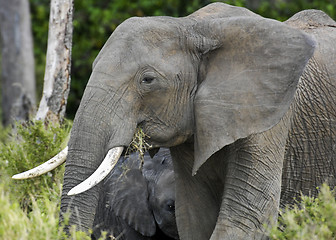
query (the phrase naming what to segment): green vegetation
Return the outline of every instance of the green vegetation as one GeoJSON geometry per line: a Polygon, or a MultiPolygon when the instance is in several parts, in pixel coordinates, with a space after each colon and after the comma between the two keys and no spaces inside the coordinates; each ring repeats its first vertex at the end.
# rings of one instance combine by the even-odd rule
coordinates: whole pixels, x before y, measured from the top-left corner
{"type": "Polygon", "coordinates": [[[320,189],[320,192],[317,198],[306,196],[302,196],[300,202],[296,205],[289,208],[282,212],[277,225],[271,229],[270,234],[271,239],[278,240],[329,240],[336,239],[336,196],[335,189],[331,190],[325,183],[320,189]]]}
{"type": "MultiPolygon", "coordinates": [[[[21,180],[12,180],[11,176],[34,167],[44,162],[58,153],[66,144],[68,135],[70,131],[71,123],[67,122],[61,126],[48,126],[47,129],[41,121],[35,121],[28,124],[17,124],[13,131],[6,130],[7,135],[1,133],[0,153],[0,239],[5,240],[20,239],[24,240],[33,239],[39,240],[52,239],[67,239],[62,226],[58,227],[58,223],[59,207],[64,167],[60,167],[48,174],[33,179],[21,180]]],[[[91,239],[85,233],[77,232],[72,228],[70,239],[91,239]]]]}
{"type": "Polygon", "coordinates": [[[17,124],[14,130],[9,134],[7,139],[0,144],[0,171],[1,183],[5,184],[11,192],[22,208],[28,211],[32,208],[32,204],[31,195],[37,198],[36,200],[39,201],[39,199],[44,197],[43,193],[49,193],[48,195],[54,198],[58,197],[60,189],[60,182],[63,175],[63,168],[56,169],[50,173],[37,178],[19,181],[10,179],[12,175],[25,171],[41,164],[55,155],[66,146],[66,140],[69,134],[71,125],[67,122],[63,127],[55,126],[50,126],[46,129],[42,121],[35,121],[27,124],[17,124]]]}

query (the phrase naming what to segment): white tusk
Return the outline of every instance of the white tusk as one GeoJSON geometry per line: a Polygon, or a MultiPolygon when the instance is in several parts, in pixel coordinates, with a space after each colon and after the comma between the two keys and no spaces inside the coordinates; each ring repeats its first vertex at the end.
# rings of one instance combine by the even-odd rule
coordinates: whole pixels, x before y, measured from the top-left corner
{"type": "Polygon", "coordinates": [[[102,162],[95,172],[88,178],[87,179],[71,189],[68,193],[68,195],[75,195],[83,192],[88,190],[99,183],[100,182],[111,172],[118,161],[123,150],[123,147],[117,147],[110,149],[102,162]]]}
{"type": "Polygon", "coordinates": [[[54,169],[63,163],[64,163],[67,157],[68,151],[68,146],[67,146],[60,152],[55,156],[46,162],[30,170],[12,176],[13,179],[24,179],[36,177],[48,172],[54,169]]]}

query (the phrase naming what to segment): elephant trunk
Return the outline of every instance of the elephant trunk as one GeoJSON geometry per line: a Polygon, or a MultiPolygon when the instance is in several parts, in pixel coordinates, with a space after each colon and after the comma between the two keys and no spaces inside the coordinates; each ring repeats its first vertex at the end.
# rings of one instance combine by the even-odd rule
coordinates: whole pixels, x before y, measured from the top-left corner
{"type": "Polygon", "coordinates": [[[95,172],[110,149],[118,149],[119,156],[122,151],[122,147],[128,145],[132,139],[137,124],[124,114],[115,112],[119,109],[128,109],[120,98],[118,104],[111,108],[107,108],[111,102],[115,101],[107,96],[107,91],[93,87],[87,87],[74,121],[70,139],[68,145],[68,154],[65,169],[61,203],[61,211],[60,222],[64,221],[66,216],[64,213],[69,212],[71,217],[67,223],[66,230],[72,225],[77,225],[80,230],[86,231],[92,227],[96,209],[98,202],[99,192],[101,188],[100,184],[88,190],[73,196],[68,195],[69,191],[82,182],[95,172]],[[123,115],[123,120],[118,117],[123,115]]]}
{"type": "MultiPolygon", "coordinates": [[[[77,225],[79,229],[85,231],[92,227],[92,223],[91,219],[93,219],[95,214],[96,203],[98,199],[98,194],[100,189],[99,185],[89,190],[78,195],[72,196],[67,195],[70,190],[84,180],[89,174],[87,174],[88,171],[93,172],[95,169],[95,164],[85,164],[85,160],[80,161],[81,163],[73,164],[71,159],[78,159],[82,158],[83,153],[79,150],[74,150],[69,153],[68,161],[66,163],[66,167],[64,175],[64,183],[62,193],[61,206],[60,221],[63,222],[66,217],[65,217],[64,213],[70,212],[68,226],[77,225]]],[[[90,162],[95,162],[92,158],[90,162]]],[[[68,231],[67,226],[66,227],[66,231],[68,231]]]]}

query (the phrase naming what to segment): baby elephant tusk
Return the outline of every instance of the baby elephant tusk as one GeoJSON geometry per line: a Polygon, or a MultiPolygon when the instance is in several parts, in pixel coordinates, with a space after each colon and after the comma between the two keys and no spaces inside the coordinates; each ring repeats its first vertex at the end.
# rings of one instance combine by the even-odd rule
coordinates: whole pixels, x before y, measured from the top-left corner
{"type": "Polygon", "coordinates": [[[114,148],[109,150],[107,154],[102,162],[95,172],[88,178],[87,179],[71,189],[68,193],[68,195],[75,195],[83,192],[88,190],[99,183],[100,182],[112,171],[118,161],[123,150],[123,147],[116,147],[114,148]]]}
{"type": "Polygon", "coordinates": [[[63,163],[64,163],[67,157],[68,151],[68,146],[67,146],[60,152],[55,156],[46,162],[30,170],[12,176],[13,179],[24,179],[36,177],[48,172],[54,169],[63,163]]]}

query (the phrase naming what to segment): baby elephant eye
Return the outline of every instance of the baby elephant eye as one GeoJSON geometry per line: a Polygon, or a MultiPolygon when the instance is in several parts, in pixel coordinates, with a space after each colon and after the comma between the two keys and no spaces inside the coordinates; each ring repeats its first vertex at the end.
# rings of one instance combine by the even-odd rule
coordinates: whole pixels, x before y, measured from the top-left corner
{"type": "Polygon", "coordinates": [[[173,212],[175,211],[175,202],[172,200],[171,200],[167,202],[166,207],[168,211],[173,212]]]}
{"type": "Polygon", "coordinates": [[[141,83],[146,84],[151,84],[154,80],[156,78],[152,77],[144,77],[141,81],[141,83]]]}

